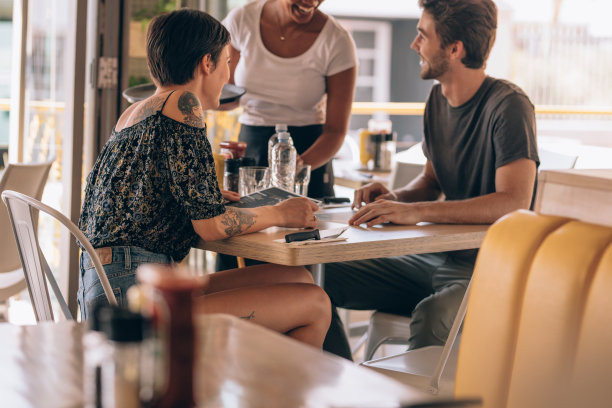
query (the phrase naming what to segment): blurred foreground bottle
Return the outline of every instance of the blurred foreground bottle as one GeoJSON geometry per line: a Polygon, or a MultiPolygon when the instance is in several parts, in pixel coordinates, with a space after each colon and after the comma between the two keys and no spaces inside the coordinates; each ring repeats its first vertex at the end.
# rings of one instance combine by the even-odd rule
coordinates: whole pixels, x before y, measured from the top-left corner
{"type": "Polygon", "coordinates": [[[197,276],[185,267],[170,266],[151,264],[144,264],[137,269],[137,277],[142,294],[142,307],[143,313],[150,315],[152,320],[156,337],[161,341],[161,349],[157,356],[162,361],[157,363],[156,367],[161,367],[165,370],[155,380],[155,395],[147,406],[158,408],[182,407],[181,408],[195,407],[193,387],[195,351],[195,331],[193,319],[194,296],[202,293],[207,284],[207,276],[197,276]]]}
{"type": "Polygon", "coordinates": [[[101,399],[96,402],[96,406],[108,407],[141,408],[141,379],[143,356],[141,348],[145,333],[147,322],[141,314],[132,312],[128,310],[113,306],[104,306],[97,311],[97,317],[99,321],[99,326],[105,334],[107,340],[105,345],[99,345],[102,349],[106,348],[105,357],[101,363],[101,380],[98,384],[101,399]]]}

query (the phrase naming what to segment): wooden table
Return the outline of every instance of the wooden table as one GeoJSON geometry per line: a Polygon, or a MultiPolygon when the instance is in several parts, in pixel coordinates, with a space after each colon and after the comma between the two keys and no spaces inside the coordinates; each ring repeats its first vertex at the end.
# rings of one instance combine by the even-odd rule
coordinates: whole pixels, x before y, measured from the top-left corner
{"type": "MultiPolygon", "coordinates": [[[[274,227],[255,233],[233,237],[228,239],[208,242],[200,241],[198,248],[225,254],[285,265],[315,265],[315,281],[322,283],[322,265],[326,263],[403,255],[478,248],[485,235],[488,225],[457,225],[427,224],[412,226],[386,225],[368,228],[351,227],[341,235],[349,239],[341,242],[320,243],[315,245],[297,246],[277,241],[283,239],[286,234],[297,230],[285,228],[274,227]]],[[[319,220],[317,227],[321,230],[338,228],[346,225],[352,213],[349,207],[325,210],[317,215],[319,220]]]]}
{"type": "MultiPolygon", "coordinates": [[[[298,407],[398,407],[435,400],[432,396],[368,369],[353,364],[348,361],[305,345],[256,325],[231,316],[214,314],[200,316],[197,320],[197,337],[198,357],[196,366],[195,391],[199,407],[242,407],[247,408],[298,407]]],[[[43,323],[36,326],[17,326],[0,323],[0,407],[83,407],[83,353],[82,338],[86,326],[73,322],[43,323]]]]}

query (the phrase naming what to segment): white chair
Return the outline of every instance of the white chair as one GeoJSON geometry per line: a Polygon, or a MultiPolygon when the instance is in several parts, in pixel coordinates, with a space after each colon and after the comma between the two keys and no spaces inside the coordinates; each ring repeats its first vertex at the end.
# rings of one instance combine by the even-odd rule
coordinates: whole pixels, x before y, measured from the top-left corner
{"type": "Polygon", "coordinates": [[[540,161],[539,171],[544,170],[562,170],[575,168],[574,167],[577,161],[578,157],[577,155],[570,155],[561,153],[543,148],[538,148],[538,154],[540,161]]]}
{"type": "Polygon", "coordinates": [[[48,280],[66,319],[74,319],[71,314],[46,260],[39,246],[35,224],[35,219],[37,212],[32,209],[41,211],[51,216],[65,226],[70,232],[85,248],[93,262],[107,298],[110,304],[117,305],[117,302],[98,256],[93,247],[77,226],[61,213],[35,199],[23,194],[13,191],[4,191],[1,196],[8,209],[9,218],[11,222],[32,303],[37,321],[55,321],[47,285],[48,280]]]}
{"type": "MultiPolygon", "coordinates": [[[[7,190],[14,190],[41,200],[43,192],[53,160],[47,162],[26,164],[8,164],[5,168],[0,179],[0,192],[7,190]]],[[[26,289],[26,283],[13,234],[4,233],[0,235],[0,302],[4,301],[26,289]]],[[[4,232],[8,231],[10,227],[9,217],[5,207],[0,205],[0,230],[4,232]]]]}
{"type": "Polygon", "coordinates": [[[408,344],[408,340],[410,332],[410,327],[411,317],[386,313],[378,311],[374,311],[371,315],[365,336],[365,343],[364,360],[367,361],[372,359],[378,348],[384,344],[408,344]]]}
{"type": "Polygon", "coordinates": [[[402,187],[406,185],[422,172],[423,169],[426,162],[426,159],[422,151],[422,144],[420,141],[406,150],[396,154],[390,177],[389,188],[394,189],[402,187]]]}
{"type": "MultiPolygon", "coordinates": [[[[421,388],[435,395],[446,396],[452,395],[453,391],[459,345],[459,332],[466,313],[471,283],[469,283],[444,346],[430,346],[408,351],[399,355],[364,362],[363,365],[391,376],[395,377],[399,380],[421,388]]],[[[397,315],[387,315],[388,322],[385,328],[390,331],[398,330],[398,326],[410,324],[404,319],[410,319],[397,315]]],[[[396,344],[402,344],[400,335],[396,344]]],[[[406,343],[409,331],[405,335],[406,343]]]]}

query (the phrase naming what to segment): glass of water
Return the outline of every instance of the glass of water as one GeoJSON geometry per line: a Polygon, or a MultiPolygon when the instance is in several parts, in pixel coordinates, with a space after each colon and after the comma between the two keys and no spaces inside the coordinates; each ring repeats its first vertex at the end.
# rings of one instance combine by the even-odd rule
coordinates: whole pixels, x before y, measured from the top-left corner
{"type": "Polygon", "coordinates": [[[239,168],[239,195],[244,196],[269,187],[270,185],[270,179],[268,167],[254,166],[243,166],[239,168]]]}
{"type": "Polygon", "coordinates": [[[306,164],[297,170],[295,178],[294,191],[295,193],[300,195],[307,196],[309,183],[311,174],[311,165],[306,164]]]}

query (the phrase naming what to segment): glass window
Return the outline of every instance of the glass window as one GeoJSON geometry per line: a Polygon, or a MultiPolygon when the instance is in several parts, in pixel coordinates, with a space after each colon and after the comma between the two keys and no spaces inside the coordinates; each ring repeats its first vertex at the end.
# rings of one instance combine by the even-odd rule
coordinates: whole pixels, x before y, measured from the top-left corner
{"type": "Polygon", "coordinates": [[[9,127],[10,103],[10,89],[11,85],[10,76],[11,72],[12,32],[12,10],[10,2],[2,1],[0,9],[0,168],[3,168],[5,163],[8,159],[9,127]]]}

